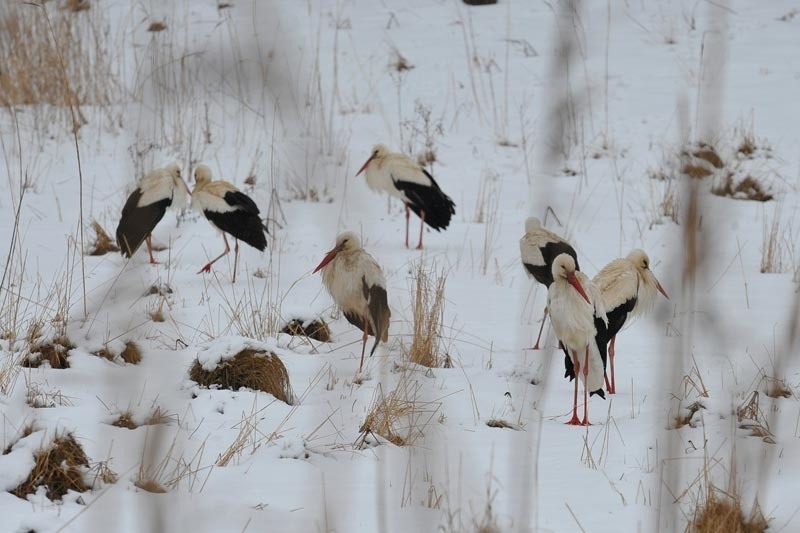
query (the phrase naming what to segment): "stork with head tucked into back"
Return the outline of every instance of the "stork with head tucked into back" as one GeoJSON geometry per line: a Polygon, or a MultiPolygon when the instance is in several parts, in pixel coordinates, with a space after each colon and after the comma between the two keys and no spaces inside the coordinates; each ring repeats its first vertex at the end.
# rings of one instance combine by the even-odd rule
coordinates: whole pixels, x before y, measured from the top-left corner
{"type": "Polygon", "coordinates": [[[229,253],[230,249],[225,233],[232,235],[235,240],[235,258],[232,282],[236,282],[236,272],[238,263],[239,239],[260,251],[264,251],[267,245],[266,236],[269,230],[259,217],[259,209],[253,200],[230,183],[222,180],[211,181],[211,169],[205,165],[197,165],[194,174],[196,184],[192,193],[192,207],[202,212],[212,225],[221,231],[226,249],[218,256],[204,265],[198,273],[209,272],[214,263],[229,253]]]}
{"type": "Polygon", "coordinates": [[[616,259],[604,267],[593,279],[602,295],[608,318],[608,330],[601,342],[607,343],[610,363],[610,383],[606,377],[606,385],[610,394],[616,393],[614,368],[615,346],[615,337],[625,324],[629,317],[639,316],[647,312],[653,305],[658,292],[668,299],[668,295],[649,267],[650,263],[649,258],[642,249],[634,249],[624,258],[616,259]]]}
{"type": "Polygon", "coordinates": [[[425,224],[438,231],[447,228],[455,211],[455,205],[451,198],[443,192],[431,174],[406,155],[399,153],[391,153],[386,146],[379,144],[373,147],[371,155],[355,175],[365,172],[366,182],[370,189],[385,192],[402,200],[405,206],[406,229],[405,246],[409,247],[408,241],[410,210],[421,218],[418,250],[423,247],[423,229],[425,224]]]}
{"type": "Polygon", "coordinates": [[[361,358],[358,372],[362,371],[366,343],[369,335],[373,335],[376,339],[369,356],[373,355],[380,341],[387,342],[391,312],[389,308],[386,289],[386,281],[380,266],[371,255],[362,248],[359,237],[355,233],[347,231],[337,236],[334,248],[329,251],[313,272],[322,271],[323,282],[334,301],[341,308],[346,320],[363,331],[361,358]]]}
{"type": "MultiPolygon", "coordinates": [[[[539,219],[535,217],[528,217],[525,222],[525,234],[519,241],[521,260],[529,276],[547,288],[553,283],[552,266],[556,257],[561,254],[567,254],[573,258],[576,270],[580,270],[576,253],[573,247],[564,239],[543,227],[539,219]]],[[[538,350],[541,336],[548,311],[546,306],[542,322],[533,350],[538,350]]]]}
{"type": "Polygon", "coordinates": [[[572,418],[567,423],[571,425],[588,425],[588,405],[589,391],[604,398],[602,388],[604,371],[602,352],[596,341],[598,326],[607,328],[607,320],[600,292],[591,280],[578,270],[574,260],[569,254],[561,254],[555,258],[552,267],[553,281],[548,290],[548,307],[554,331],[571,355],[574,369],[579,378],[575,380],[572,418]],[[584,384],[584,412],[583,419],[579,420],[577,414],[578,384],[581,380],[584,384]]]}
{"type": "Polygon", "coordinates": [[[181,177],[180,167],[174,163],[163,168],[157,169],[142,178],[137,187],[129,196],[123,208],[121,216],[116,232],[117,242],[123,255],[130,258],[145,240],[147,245],[150,264],[158,264],[153,255],[152,250],[151,234],[158,223],[163,217],[168,207],[179,209],[185,205],[188,192],[188,187],[181,177]]]}

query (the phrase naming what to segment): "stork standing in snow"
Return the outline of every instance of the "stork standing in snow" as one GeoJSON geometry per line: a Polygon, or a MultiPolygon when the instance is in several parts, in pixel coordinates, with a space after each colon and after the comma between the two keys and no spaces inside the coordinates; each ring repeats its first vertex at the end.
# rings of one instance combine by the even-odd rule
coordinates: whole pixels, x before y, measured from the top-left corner
{"type": "MultiPolygon", "coordinates": [[[[567,254],[573,258],[576,270],[580,270],[576,253],[573,247],[562,238],[554,233],[542,227],[540,220],[535,217],[528,217],[525,222],[525,235],[521,238],[519,243],[522,262],[529,276],[547,288],[553,283],[552,265],[556,257],[561,254],[567,254]]],[[[533,349],[538,350],[541,336],[549,308],[545,307],[542,323],[533,349]]]]}
{"type": "Polygon", "coordinates": [[[604,371],[601,351],[596,341],[598,324],[601,328],[607,326],[607,320],[600,292],[593,282],[576,268],[575,260],[569,254],[561,254],[555,258],[552,267],[553,281],[548,290],[548,307],[554,331],[572,357],[572,364],[579,379],[575,380],[572,418],[566,423],[572,425],[588,425],[588,405],[589,391],[604,398],[602,388],[604,371]],[[584,410],[583,419],[579,420],[577,415],[578,387],[579,380],[584,382],[584,410]]]}
{"type": "Polygon", "coordinates": [[[421,218],[418,249],[423,248],[423,230],[425,224],[438,231],[447,228],[455,211],[455,205],[451,198],[444,193],[431,175],[423,168],[407,156],[400,153],[391,153],[386,146],[379,144],[373,147],[371,155],[357,173],[356,176],[365,171],[366,182],[370,189],[385,192],[402,200],[405,206],[406,229],[405,246],[409,247],[408,239],[410,210],[421,218]]]}
{"type": "Polygon", "coordinates": [[[361,358],[358,372],[362,371],[366,343],[369,335],[373,335],[376,339],[369,356],[373,355],[380,341],[387,342],[389,325],[391,314],[388,304],[386,288],[386,281],[381,268],[374,258],[363,249],[359,238],[355,233],[347,231],[337,236],[334,248],[329,251],[313,272],[322,271],[323,282],[334,301],[341,309],[347,321],[363,331],[361,358]]]}
{"type": "Polygon", "coordinates": [[[197,165],[194,174],[196,184],[192,193],[192,208],[202,212],[211,224],[222,232],[225,248],[221,254],[203,266],[198,273],[209,272],[214,263],[229,253],[230,249],[225,233],[232,235],[235,241],[235,258],[232,282],[236,282],[236,272],[238,263],[239,239],[260,251],[264,251],[267,245],[266,236],[269,232],[259,216],[260,210],[251,198],[237,189],[233,184],[220,180],[212,181],[210,168],[205,165],[197,165]]]}
{"type": "Polygon", "coordinates": [[[174,163],[163,168],[157,169],[148,174],[141,179],[138,186],[129,196],[123,208],[121,216],[116,232],[117,242],[123,255],[130,258],[145,240],[147,245],[150,263],[158,264],[153,255],[152,250],[151,234],[158,223],[163,217],[168,207],[179,209],[185,205],[188,192],[188,187],[181,177],[180,167],[174,163]]]}
{"type": "Polygon", "coordinates": [[[650,263],[649,258],[642,249],[634,249],[624,258],[616,259],[604,267],[593,279],[600,291],[607,311],[608,330],[601,342],[608,343],[608,352],[610,363],[610,384],[606,376],[606,386],[610,394],[616,393],[614,368],[615,346],[615,338],[628,319],[639,316],[647,312],[653,306],[658,291],[669,300],[667,293],[649,267],[650,263]]]}

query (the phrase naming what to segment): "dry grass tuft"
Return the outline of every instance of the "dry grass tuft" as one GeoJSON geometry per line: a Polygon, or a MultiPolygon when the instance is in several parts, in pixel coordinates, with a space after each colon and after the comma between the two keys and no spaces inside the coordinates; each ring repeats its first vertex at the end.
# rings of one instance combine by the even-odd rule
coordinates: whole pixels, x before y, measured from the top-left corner
{"type": "Polygon", "coordinates": [[[244,349],[232,358],[219,362],[213,371],[205,371],[197,359],[193,364],[189,373],[190,379],[205,387],[213,387],[237,390],[243,387],[261,391],[271,394],[285,403],[292,405],[294,401],[294,395],[290,382],[288,372],[277,354],[249,349],[244,349]]]}
{"type": "Polygon", "coordinates": [[[144,478],[140,479],[137,479],[134,483],[135,486],[147,492],[159,494],[168,492],[167,490],[158,480],[150,478],[144,478]]]}
{"type": "Polygon", "coordinates": [[[766,531],[768,523],[756,501],[748,517],[745,516],[742,506],[741,498],[736,494],[730,494],[710,486],[705,499],[697,506],[693,517],[685,529],[689,533],[760,533],[766,531]]]}
{"type": "Polygon", "coordinates": [[[685,409],[681,409],[678,414],[674,416],[672,429],[677,429],[688,425],[691,427],[696,427],[699,423],[693,420],[696,413],[704,409],[704,407],[701,402],[697,401],[687,406],[685,409]]]}
{"type": "Polygon", "coordinates": [[[486,424],[488,427],[506,429],[510,429],[517,430],[521,429],[517,425],[507,421],[503,419],[495,418],[487,420],[486,424]]]}
{"type": "Polygon", "coordinates": [[[115,355],[106,347],[104,347],[99,350],[95,352],[93,352],[93,355],[103,358],[110,361],[114,361],[115,359],[115,355]]]}
{"type": "Polygon", "coordinates": [[[167,29],[167,26],[165,22],[159,21],[154,21],[148,26],[147,31],[155,33],[163,31],[167,29]]]}
{"type": "Polygon", "coordinates": [[[143,426],[167,424],[173,420],[173,416],[169,415],[159,407],[155,407],[147,417],[140,423],[135,422],[133,411],[127,410],[120,413],[116,419],[111,424],[111,425],[122,428],[133,430],[143,426]]]}
{"type": "Polygon", "coordinates": [[[692,157],[703,160],[710,164],[715,168],[720,169],[725,166],[723,161],[713,146],[704,143],[700,143],[698,149],[692,152],[692,157]]]}
{"type": "Polygon", "coordinates": [[[132,364],[138,364],[142,361],[141,351],[138,345],[133,341],[127,341],[123,350],[120,354],[120,356],[125,363],[132,364]]]}
{"type": "Polygon", "coordinates": [[[90,489],[84,478],[84,473],[89,467],[89,461],[84,451],[71,432],[53,439],[47,449],[41,449],[34,453],[35,464],[27,479],[10,492],[19,497],[25,499],[27,495],[35,493],[38,487],[42,486],[46,488],[46,495],[51,501],[59,500],[71,490],[78,492],[84,492],[90,489]]]}
{"type": "Polygon", "coordinates": [[[728,173],[723,183],[716,187],[712,188],[711,192],[716,195],[719,196],[742,200],[749,200],[763,202],[769,201],[773,199],[773,195],[766,191],[758,180],[749,175],[734,185],[733,173],[728,173]]]}
{"type": "Polygon", "coordinates": [[[133,413],[129,410],[119,414],[119,415],[112,423],[113,426],[133,430],[140,426],[134,422],[133,417],[133,413]]]}
{"type": "Polygon", "coordinates": [[[755,153],[758,148],[753,134],[745,133],[742,138],[737,149],[737,153],[741,156],[745,158],[751,158],[755,153]]]}
{"type": "Polygon", "coordinates": [[[683,166],[682,170],[683,174],[695,179],[701,179],[709,176],[713,174],[711,170],[704,165],[688,163],[683,166]]]}
{"type": "Polygon", "coordinates": [[[38,409],[41,408],[52,408],[60,406],[73,406],[72,400],[63,394],[61,390],[57,389],[49,390],[35,382],[27,381],[26,402],[30,407],[38,409]]]}
{"type": "Polygon", "coordinates": [[[441,344],[441,333],[445,299],[445,291],[446,275],[442,273],[436,273],[434,267],[427,267],[421,261],[417,266],[414,278],[414,291],[412,297],[413,329],[413,340],[405,356],[411,362],[428,367],[441,367],[445,360],[441,344]]]}
{"type": "Polygon", "coordinates": [[[418,382],[409,380],[408,374],[404,374],[394,389],[385,396],[381,385],[376,389],[371,406],[364,421],[360,427],[359,434],[355,444],[356,448],[363,448],[367,443],[368,438],[377,435],[398,446],[412,446],[423,436],[424,429],[437,413],[440,407],[439,402],[420,401],[418,397],[421,387],[418,382]]]}
{"type": "MultiPolygon", "coordinates": [[[[108,54],[107,31],[98,25],[97,16],[75,16],[75,12],[88,9],[88,2],[71,0],[66,3],[68,9],[49,12],[49,17],[52,27],[52,34],[43,7],[21,2],[0,2],[0,66],[0,102],[1,106],[47,104],[61,109],[86,105],[108,105],[113,101],[116,84],[108,54]]],[[[78,107],[78,124],[85,124],[86,120],[78,107]]],[[[69,125],[73,126],[72,116],[68,114],[69,125]]]]}
{"type": "Polygon", "coordinates": [[[321,317],[312,321],[304,321],[300,319],[292,319],[282,328],[281,332],[294,336],[302,336],[326,343],[331,341],[331,333],[329,327],[321,317]]]}
{"type": "Polygon", "coordinates": [[[62,8],[74,13],[89,10],[91,6],[89,0],[66,0],[63,5],[62,8]]]}
{"type": "Polygon", "coordinates": [[[784,259],[784,251],[779,234],[781,222],[781,217],[782,207],[781,202],[777,202],[772,218],[771,222],[765,217],[763,229],[763,242],[761,250],[762,255],[760,269],[761,273],[778,273],[783,272],[785,268],[784,259]]]}
{"type": "Polygon", "coordinates": [[[52,369],[65,369],[70,367],[67,357],[69,350],[76,347],[67,338],[59,337],[50,342],[44,343],[38,343],[31,347],[29,356],[21,361],[21,366],[28,368],[37,368],[47,361],[52,369]]]}
{"type": "Polygon", "coordinates": [[[166,284],[156,285],[154,284],[149,287],[142,296],[148,297],[146,296],[158,295],[164,297],[173,293],[173,291],[170,286],[166,284]]]}
{"type": "Polygon", "coordinates": [[[764,415],[759,406],[759,392],[753,391],[739,406],[736,411],[737,416],[740,429],[748,430],[751,436],[762,438],[763,441],[770,444],[775,444],[775,439],[769,428],[768,420],[764,415]]]}
{"type": "Polygon", "coordinates": [[[415,67],[396,49],[393,50],[394,57],[389,65],[391,69],[397,72],[402,72],[413,69],[415,67]]]}
{"type": "Polygon", "coordinates": [[[96,221],[92,221],[92,228],[94,231],[96,236],[94,244],[89,252],[89,255],[94,256],[100,256],[112,252],[118,252],[121,250],[100,224],[96,221]]]}

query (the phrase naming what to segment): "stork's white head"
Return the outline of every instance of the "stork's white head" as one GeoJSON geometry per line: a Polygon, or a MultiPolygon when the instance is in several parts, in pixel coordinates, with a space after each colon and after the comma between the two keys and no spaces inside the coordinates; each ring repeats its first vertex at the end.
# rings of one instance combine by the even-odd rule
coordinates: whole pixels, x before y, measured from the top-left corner
{"type": "Polygon", "coordinates": [[[650,263],[648,255],[642,249],[634,249],[628,254],[627,259],[629,261],[634,265],[644,283],[650,288],[650,292],[655,296],[655,293],[651,291],[653,287],[668,299],[669,298],[665,290],[649,267],[650,263]]]}
{"type": "Polygon", "coordinates": [[[535,231],[541,228],[541,221],[536,217],[528,217],[525,222],[525,232],[530,233],[535,231]]]}
{"type": "Polygon", "coordinates": [[[362,248],[360,240],[357,234],[351,231],[345,231],[337,236],[334,248],[329,251],[312,273],[315,273],[322,269],[329,263],[334,260],[339,253],[348,253],[360,250],[362,248]]]}
{"type": "Polygon", "coordinates": [[[569,254],[560,254],[554,259],[551,270],[554,280],[562,279],[566,281],[575,288],[580,295],[585,299],[587,303],[591,303],[583,287],[575,274],[576,270],[575,260],[569,254]]]}
{"type": "Polygon", "coordinates": [[[181,173],[180,166],[176,163],[169,163],[165,168],[168,173],[175,179],[182,179],[181,173]]]}
{"type": "Polygon", "coordinates": [[[371,163],[382,160],[385,157],[391,153],[385,145],[381,144],[376,144],[372,149],[370,157],[366,161],[359,170],[356,175],[357,176],[370,166],[371,163]]]}
{"type": "Polygon", "coordinates": [[[200,164],[195,168],[194,173],[194,178],[197,185],[208,183],[212,180],[212,173],[209,167],[204,164],[200,164]]]}

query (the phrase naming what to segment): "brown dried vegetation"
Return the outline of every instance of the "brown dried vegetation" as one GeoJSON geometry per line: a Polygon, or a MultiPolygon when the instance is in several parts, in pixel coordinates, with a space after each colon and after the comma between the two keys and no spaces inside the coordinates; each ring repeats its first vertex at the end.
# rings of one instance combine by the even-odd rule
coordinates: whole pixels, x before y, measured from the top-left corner
{"type": "Polygon", "coordinates": [[[302,336],[314,339],[320,342],[331,342],[331,333],[329,327],[323,319],[320,318],[309,322],[298,319],[293,319],[284,326],[281,332],[294,336],[302,336]]]}
{"type": "Polygon", "coordinates": [[[290,405],[294,403],[294,395],[286,368],[277,355],[273,353],[248,349],[244,349],[233,357],[219,362],[214,370],[210,371],[204,370],[198,360],[194,362],[189,373],[189,378],[203,386],[237,390],[243,387],[265,392],[290,405]]]}
{"type": "Polygon", "coordinates": [[[30,355],[22,360],[21,366],[28,368],[37,368],[47,361],[52,369],[65,369],[70,367],[67,357],[69,350],[76,347],[66,337],[57,337],[52,342],[42,343],[38,343],[32,346],[30,350],[30,355]]]}
{"type": "Polygon", "coordinates": [[[83,449],[71,433],[55,437],[46,449],[41,449],[34,453],[35,464],[27,479],[10,492],[23,499],[28,495],[35,493],[39,486],[45,487],[47,496],[51,501],[60,500],[70,490],[78,492],[84,492],[90,489],[84,478],[84,473],[89,467],[89,461],[83,449]]]}
{"type": "Polygon", "coordinates": [[[92,221],[92,228],[95,233],[95,241],[89,252],[89,255],[94,256],[99,256],[104,255],[110,252],[119,252],[120,249],[100,224],[96,221],[92,221]]]}

